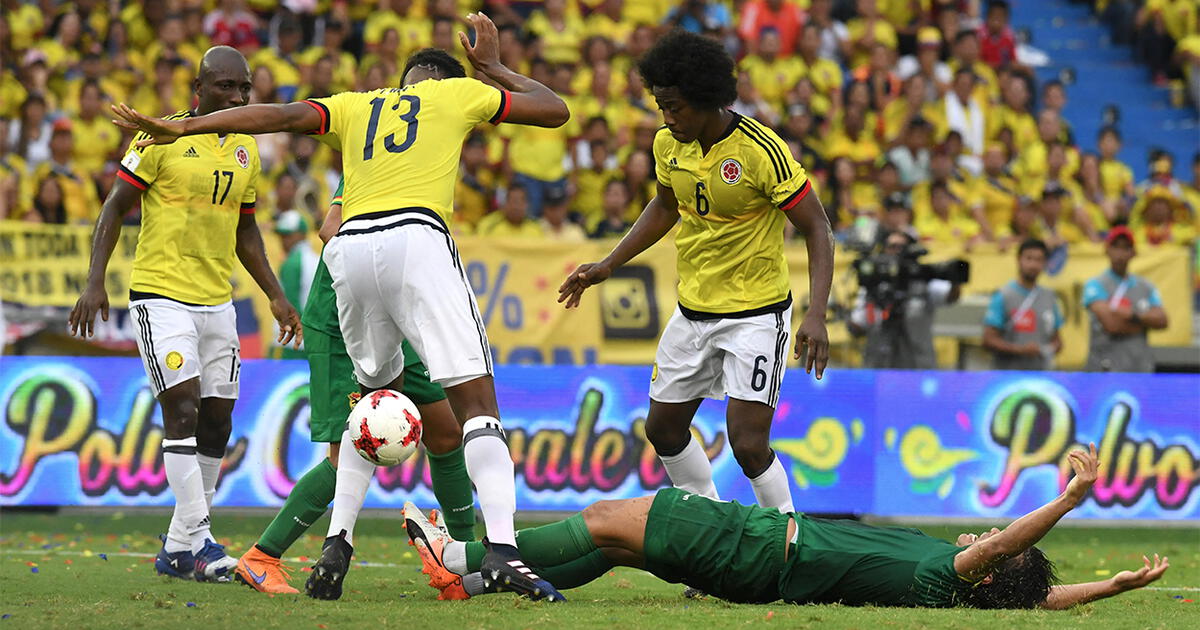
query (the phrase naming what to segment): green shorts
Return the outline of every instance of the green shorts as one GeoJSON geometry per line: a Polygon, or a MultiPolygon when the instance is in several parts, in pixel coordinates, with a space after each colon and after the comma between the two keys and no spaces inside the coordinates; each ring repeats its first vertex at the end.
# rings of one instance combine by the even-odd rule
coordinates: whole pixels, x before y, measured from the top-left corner
{"type": "MultiPolygon", "coordinates": [[[[346,351],[343,339],[339,336],[331,335],[310,328],[305,330],[304,342],[310,370],[310,423],[311,441],[321,443],[339,443],[344,431],[348,414],[360,389],[356,381],[352,362],[346,351]]],[[[440,386],[430,381],[428,371],[413,348],[405,341],[401,348],[405,357],[403,393],[420,406],[446,399],[445,393],[440,386]]]]}
{"type": "Polygon", "coordinates": [[[776,510],[714,500],[669,487],[657,493],[647,519],[644,547],[646,570],[665,581],[685,584],[730,602],[765,603],[780,599],[779,580],[783,566],[789,516],[776,510]]]}

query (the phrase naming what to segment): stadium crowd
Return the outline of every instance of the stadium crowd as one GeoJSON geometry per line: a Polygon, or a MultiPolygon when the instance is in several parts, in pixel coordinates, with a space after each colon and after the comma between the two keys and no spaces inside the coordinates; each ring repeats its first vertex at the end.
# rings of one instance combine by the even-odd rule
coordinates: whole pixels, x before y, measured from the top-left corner
{"type": "MultiPolygon", "coordinates": [[[[1056,79],[1039,84],[1020,54],[1006,2],[973,0],[684,0],[484,0],[382,0],[355,3],[338,0],[214,0],[27,2],[4,0],[0,29],[0,116],[0,217],[50,223],[93,224],[130,138],[109,121],[108,102],[125,102],[146,114],[168,114],[192,106],[191,82],[201,54],[212,44],[231,44],[247,54],[254,75],[251,102],[276,102],[398,85],[405,56],[430,45],[462,55],[456,36],[468,11],[483,8],[499,23],[503,62],[564,94],[573,113],[569,125],[556,129],[510,126],[478,130],[464,145],[454,228],[462,233],[571,240],[618,235],[626,231],[654,193],[653,139],[661,119],[632,62],[666,29],[680,28],[718,38],[738,60],[738,111],[776,128],[814,180],[840,240],[853,241],[882,227],[904,229],[931,245],[992,243],[1002,248],[1036,237],[1053,249],[1087,241],[1100,242],[1111,225],[1127,223],[1144,246],[1188,244],[1196,237],[1200,204],[1200,153],[1192,159],[1192,181],[1173,179],[1171,154],[1151,155],[1149,179],[1136,183],[1129,165],[1117,159],[1122,136],[1116,127],[1101,130],[1097,153],[1081,151],[1062,113],[1069,89],[1056,79]]],[[[305,218],[300,225],[318,226],[339,179],[340,159],[315,139],[280,134],[258,139],[263,163],[259,210],[264,226],[291,209],[305,218]]],[[[1097,10],[1109,16],[1126,5],[1143,5],[1121,15],[1142,43],[1163,32],[1172,40],[1162,72],[1191,72],[1196,31],[1195,4],[1189,0],[1097,1],[1097,10]],[[1190,6],[1189,20],[1162,17],[1190,6]]]]}

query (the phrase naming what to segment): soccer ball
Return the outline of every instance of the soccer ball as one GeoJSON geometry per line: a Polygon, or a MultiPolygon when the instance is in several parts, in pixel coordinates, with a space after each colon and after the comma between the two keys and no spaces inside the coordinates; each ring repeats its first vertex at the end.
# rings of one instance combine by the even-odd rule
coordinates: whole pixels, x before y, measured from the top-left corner
{"type": "Polygon", "coordinates": [[[382,389],[373,392],[361,398],[350,413],[348,424],[351,439],[356,451],[365,459],[378,466],[394,466],[405,460],[416,451],[422,437],[422,425],[419,412],[416,406],[408,397],[394,390],[382,389]]]}

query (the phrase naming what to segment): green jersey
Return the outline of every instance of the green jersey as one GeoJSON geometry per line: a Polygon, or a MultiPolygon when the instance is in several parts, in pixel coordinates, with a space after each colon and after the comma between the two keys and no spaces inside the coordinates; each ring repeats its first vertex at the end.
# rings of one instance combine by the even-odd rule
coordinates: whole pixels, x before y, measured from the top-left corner
{"type": "MultiPolygon", "coordinates": [[[[333,288],[333,280],[324,262],[322,254],[317,265],[301,318],[301,322],[304,328],[318,331],[330,335],[341,337],[336,300],[336,295],[333,288]]],[[[343,192],[343,182],[340,181],[331,205],[341,205],[343,192]]]]}
{"type": "Polygon", "coordinates": [[[828,520],[796,514],[797,538],[779,582],[780,597],[786,601],[797,603],[842,603],[848,605],[867,605],[949,607],[957,604],[962,593],[972,587],[972,583],[958,575],[954,568],[954,557],[963,549],[949,542],[928,536],[916,529],[872,526],[850,520],[828,520]]]}

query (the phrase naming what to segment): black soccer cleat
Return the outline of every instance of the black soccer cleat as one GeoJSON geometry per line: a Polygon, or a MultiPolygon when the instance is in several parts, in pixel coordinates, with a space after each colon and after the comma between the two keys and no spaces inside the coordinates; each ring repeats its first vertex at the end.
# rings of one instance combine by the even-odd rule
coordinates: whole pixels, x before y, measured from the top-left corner
{"type": "Polygon", "coordinates": [[[487,551],[480,568],[484,587],[490,590],[507,591],[514,592],[534,600],[546,599],[551,602],[562,602],[567,600],[552,584],[540,577],[522,561],[518,550],[515,546],[502,544],[493,544],[485,538],[483,542],[487,551]]]}
{"type": "Polygon", "coordinates": [[[322,555],[313,567],[305,586],[305,593],[311,598],[326,600],[338,600],[342,594],[342,583],[349,569],[353,548],[345,539],[346,531],[342,530],[339,535],[327,537],[324,541],[322,555]]]}

